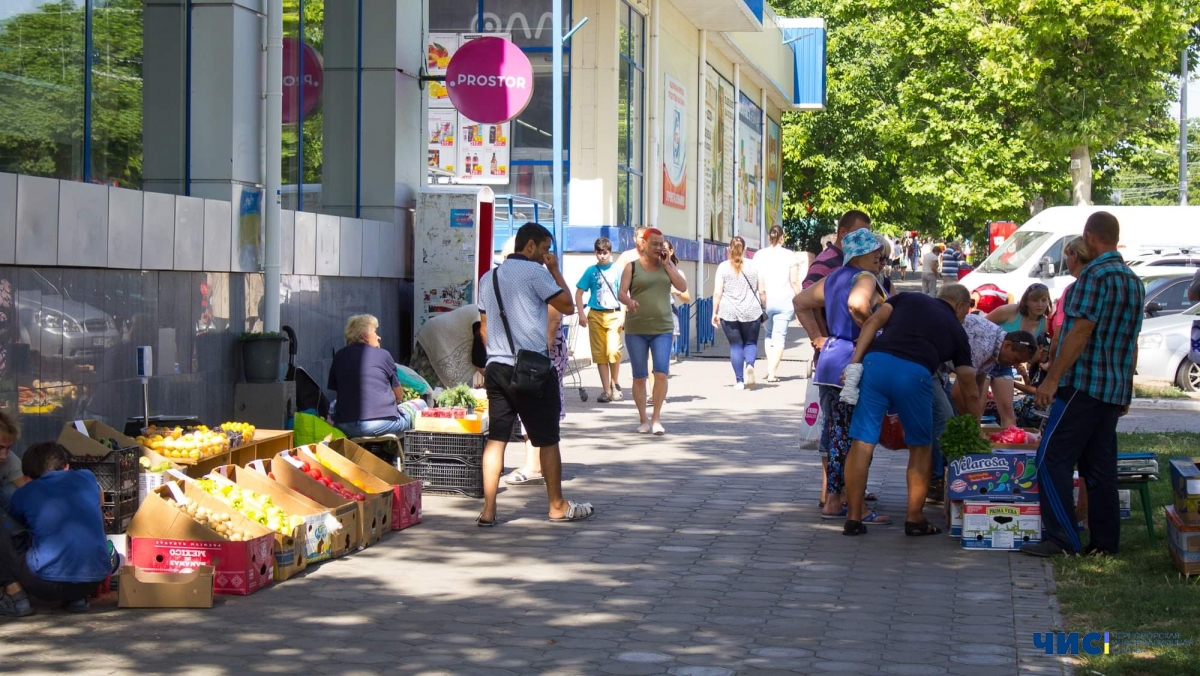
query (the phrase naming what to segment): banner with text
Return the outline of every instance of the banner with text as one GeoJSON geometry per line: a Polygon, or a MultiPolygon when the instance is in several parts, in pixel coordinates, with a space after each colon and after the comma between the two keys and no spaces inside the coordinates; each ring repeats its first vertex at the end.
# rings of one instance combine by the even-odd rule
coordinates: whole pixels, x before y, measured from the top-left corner
{"type": "Polygon", "coordinates": [[[664,146],[663,169],[663,205],[679,209],[687,209],[687,189],[688,105],[687,88],[683,83],[668,74],[665,78],[664,146]]]}

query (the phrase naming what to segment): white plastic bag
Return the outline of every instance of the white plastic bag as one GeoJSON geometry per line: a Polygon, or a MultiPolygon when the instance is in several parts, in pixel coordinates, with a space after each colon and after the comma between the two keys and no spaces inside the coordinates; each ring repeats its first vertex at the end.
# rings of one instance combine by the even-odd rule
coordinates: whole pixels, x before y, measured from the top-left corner
{"type": "Polygon", "coordinates": [[[800,448],[818,448],[822,429],[824,425],[825,413],[821,408],[819,386],[810,378],[806,390],[806,399],[800,419],[800,448]]]}

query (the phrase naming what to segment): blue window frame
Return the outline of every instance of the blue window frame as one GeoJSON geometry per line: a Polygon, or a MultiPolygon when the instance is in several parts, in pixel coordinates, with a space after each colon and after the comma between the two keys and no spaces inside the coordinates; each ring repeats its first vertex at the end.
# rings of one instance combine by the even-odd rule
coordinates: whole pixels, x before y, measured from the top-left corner
{"type": "Polygon", "coordinates": [[[645,28],[645,18],[624,0],[619,8],[620,22],[618,96],[617,220],[617,225],[633,227],[641,224],[643,216],[642,201],[644,174],[645,28]]]}

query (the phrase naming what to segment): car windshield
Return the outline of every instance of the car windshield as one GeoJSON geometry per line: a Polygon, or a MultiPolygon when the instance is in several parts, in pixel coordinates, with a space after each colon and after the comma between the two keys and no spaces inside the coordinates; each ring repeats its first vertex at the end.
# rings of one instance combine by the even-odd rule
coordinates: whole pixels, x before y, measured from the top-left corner
{"type": "Polygon", "coordinates": [[[1181,276],[1162,276],[1158,277],[1147,277],[1142,280],[1145,287],[1145,291],[1147,296],[1151,295],[1168,284],[1182,278],[1181,276]]]}
{"type": "Polygon", "coordinates": [[[1181,314],[1185,315],[1194,316],[1200,315],[1200,304],[1196,304],[1181,314]]]}
{"type": "Polygon", "coordinates": [[[985,273],[1004,273],[1016,270],[1037,253],[1048,239],[1052,237],[1052,233],[1041,231],[1019,230],[985,260],[978,269],[985,273]]]}

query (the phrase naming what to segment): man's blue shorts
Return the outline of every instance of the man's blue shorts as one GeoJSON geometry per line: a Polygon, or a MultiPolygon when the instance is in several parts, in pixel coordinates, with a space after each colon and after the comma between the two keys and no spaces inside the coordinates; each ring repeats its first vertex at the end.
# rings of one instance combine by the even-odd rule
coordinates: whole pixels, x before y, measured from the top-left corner
{"type": "Polygon", "coordinates": [[[929,370],[921,365],[882,352],[871,352],[865,356],[858,403],[855,408],[850,430],[851,439],[872,444],[878,444],[884,417],[890,410],[899,414],[906,442],[910,447],[932,445],[933,387],[929,370]]]}

